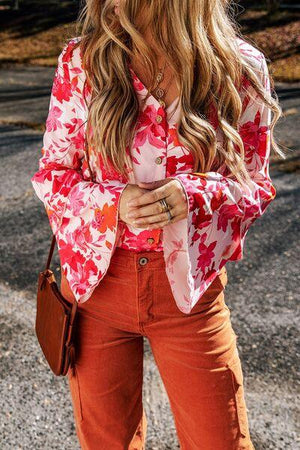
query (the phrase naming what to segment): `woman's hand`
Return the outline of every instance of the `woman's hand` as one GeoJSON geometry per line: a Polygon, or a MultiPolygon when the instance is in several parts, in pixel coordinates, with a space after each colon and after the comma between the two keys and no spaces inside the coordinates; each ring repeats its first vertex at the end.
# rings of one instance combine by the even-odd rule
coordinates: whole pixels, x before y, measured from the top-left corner
{"type": "Polygon", "coordinates": [[[179,180],[166,178],[166,179],[150,183],[138,183],[138,187],[143,189],[144,193],[141,195],[137,195],[128,202],[128,212],[125,218],[127,220],[129,219],[134,227],[141,228],[160,228],[170,223],[174,223],[187,217],[188,213],[188,204],[185,192],[179,180]],[[162,206],[159,200],[165,198],[173,218],[169,221],[168,213],[162,211],[162,206]]]}
{"type": "Polygon", "coordinates": [[[147,193],[147,189],[140,188],[137,184],[128,184],[124,189],[121,195],[119,205],[119,219],[126,223],[131,225],[134,226],[132,218],[128,218],[127,215],[129,211],[128,202],[133,199],[138,198],[140,198],[146,191],[147,193]]]}

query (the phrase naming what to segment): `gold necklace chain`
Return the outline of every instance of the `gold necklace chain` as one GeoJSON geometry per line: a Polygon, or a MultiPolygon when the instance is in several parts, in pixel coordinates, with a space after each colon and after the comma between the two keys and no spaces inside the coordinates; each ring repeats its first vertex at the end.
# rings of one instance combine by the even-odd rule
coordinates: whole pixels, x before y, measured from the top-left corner
{"type": "Polygon", "coordinates": [[[163,69],[159,69],[159,71],[156,76],[156,81],[157,83],[152,93],[156,92],[155,93],[156,97],[157,97],[159,102],[164,109],[166,107],[165,98],[168,91],[170,85],[174,78],[174,75],[171,77],[165,88],[160,87],[159,84],[163,81],[164,77],[164,72],[166,65],[166,60],[163,69]]]}
{"type": "MultiPolygon", "coordinates": [[[[164,80],[165,74],[165,70],[167,65],[167,61],[166,58],[163,67],[158,69],[159,70],[157,74],[156,75],[156,85],[152,91],[150,91],[151,94],[156,96],[158,101],[163,108],[165,108],[166,107],[165,98],[169,88],[173,80],[175,75],[173,74],[166,86],[163,89],[159,84],[164,80]]],[[[152,37],[152,41],[153,43],[153,39],[152,37]]]]}
{"type": "MultiPolygon", "coordinates": [[[[171,78],[165,87],[165,89],[158,85],[164,80],[165,70],[167,65],[167,61],[166,58],[164,64],[163,68],[159,68],[159,70],[156,76],[156,85],[154,89],[151,93],[153,96],[154,92],[159,102],[164,109],[166,106],[165,98],[169,88],[174,78],[174,74],[171,78]]],[[[153,43],[153,39],[152,37],[152,41],[153,43]]]]}

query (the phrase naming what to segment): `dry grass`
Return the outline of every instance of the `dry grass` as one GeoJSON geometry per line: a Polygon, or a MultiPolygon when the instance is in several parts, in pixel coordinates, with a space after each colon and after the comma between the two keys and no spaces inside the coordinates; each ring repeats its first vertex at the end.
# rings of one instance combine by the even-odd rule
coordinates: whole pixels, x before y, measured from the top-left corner
{"type": "Polygon", "coordinates": [[[274,78],[276,81],[289,82],[300,81],[300,54],[296,55],[293,55],[271,63],[270,65],[270,69],[272,73],[274,78]]]}
{"type": "Polygon", "coordinates": [[[266,27],[260,30],[249,31],[245,30],[247,36],[258,48],[262,50],[267,57],[271,60],[270,69],[276,81],[286,81],[288,82],[300,80],[300,56],[299,52],[300,48],[300,20],[296,20],[292,22],[281,23],[266,27]]]}
{"type": "Polygon", "coordinates": [[[33,35],[16,37],[9,31],[0,32],[0,39],[5,45],[0,46],[0,65],[10,65],[15,63],[24,64],[46,66],[54,66],[57,62],[57,57],[65,41],[69,38],[75,36],[75,24],[69,24],[56,26],[48,30],[33,35]]]}

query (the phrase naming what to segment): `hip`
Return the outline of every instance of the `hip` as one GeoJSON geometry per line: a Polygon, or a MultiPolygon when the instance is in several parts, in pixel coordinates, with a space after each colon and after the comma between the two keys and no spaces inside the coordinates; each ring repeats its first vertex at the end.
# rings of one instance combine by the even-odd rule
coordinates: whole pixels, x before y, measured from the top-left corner
{"type": "MultiPolygon", "coordinates": [[[[215,326],[217,320],[224,320],[224,314],[228,315],[229,311],[225,303],[224,290],[227,283],[227,270],[224,266],[211,284],[201,296],[189,315],[180,311],[177,307],[167,275],[163,252],[151,251],[136,252],[117,247],[112,256],[107,271],[94,290],[92,296],[86,302],[78,304],[79,312],[90,316],[108,321],[113,325],[132,331],[145,331],[145,327],[167,321],[169,326],[177,326],[182,320],[184,324],[188,323],[188,315],[193,322],[196,316],[198,321],[202,322],[203,329],[215,326]]],[[[70,301],[75,301],[73,295],[66,279],[62,272],[61,285],[61,293],[70,301]]]]}

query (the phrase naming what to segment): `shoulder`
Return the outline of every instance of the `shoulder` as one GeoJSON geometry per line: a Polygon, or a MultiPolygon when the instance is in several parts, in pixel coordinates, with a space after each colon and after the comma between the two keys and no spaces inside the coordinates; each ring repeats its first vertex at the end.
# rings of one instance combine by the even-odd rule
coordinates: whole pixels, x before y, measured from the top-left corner
{"type": "Polygon", "coordinates": [[[239,37],[238,36],[236,41],[241,55],[245,62],[249,64],[254,68],[258,70],[261,68],[263,63],[266,59],[264,53],[257,48],[252,44],[244,39],[243,39],[239,37]]]}
{"type": "Polygon", "coordinates": [[[268,65],[267,64],[267,59],[264,53],[252,44],[246,40],[239,37],[238,36],[236,42],[244,63],[251,68],[255,72],[257,76],[265,86],[269,77],[268,65]]]}
{"type": "Polygon", "coordinates": [[[63,74],[69,73],[70,78],[77,76],[84,78],[84,70],[82,62],[82,55],[80,43],[81,41],[81,37],[74,37],[67,41],[58,57],[58,69],[61,70],[63,74]]]}
{"type": "Polygon", "coordinates": [[[80,47],[81,37],[73,37],[66,42],[59,56],[59,59],[64,63],[71,63],[75,65],[81,62],[81,52],[80,47]]]}
{"type": "Polygon", "coordinates": [[[80,38],[71,38],[64,46],[58,57],[58,62],[56,68],[53,82],[52,93],[53,96],[60,104],[65,103],[74,104],[74,101],[83,110],[85,110],[88,97],[90,92],[85,71],[82,64],[82,60],[80,44],[80,38]]]}

